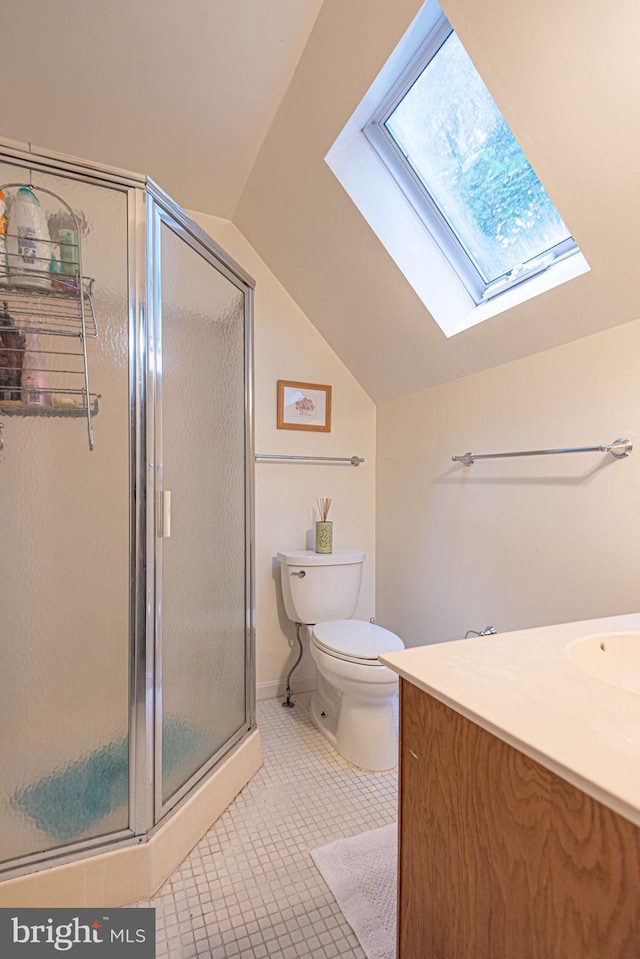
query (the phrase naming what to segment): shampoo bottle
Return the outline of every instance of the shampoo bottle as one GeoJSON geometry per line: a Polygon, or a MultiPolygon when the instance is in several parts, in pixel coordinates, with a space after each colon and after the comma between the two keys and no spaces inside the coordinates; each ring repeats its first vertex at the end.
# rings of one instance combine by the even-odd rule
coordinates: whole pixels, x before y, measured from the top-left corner
{"type": "Polygon", "coordinates": [[[11,284],[18,286],[37,289],[50,289],[49,265],[50,261],[50,244],[46,217],[34,192],[26,187],[20,187],[11,205],[7,238],[7,247],[11,284]]]}

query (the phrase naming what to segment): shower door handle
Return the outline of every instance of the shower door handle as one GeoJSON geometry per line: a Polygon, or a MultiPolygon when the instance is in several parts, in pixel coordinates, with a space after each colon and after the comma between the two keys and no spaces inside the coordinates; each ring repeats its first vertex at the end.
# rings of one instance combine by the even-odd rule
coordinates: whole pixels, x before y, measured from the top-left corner
{"type": "Polygon", "coordinates": [[[171,490],[165,490],[158,493],[157,525],[159,538],[170,538],[171,534],[171,490]]]}

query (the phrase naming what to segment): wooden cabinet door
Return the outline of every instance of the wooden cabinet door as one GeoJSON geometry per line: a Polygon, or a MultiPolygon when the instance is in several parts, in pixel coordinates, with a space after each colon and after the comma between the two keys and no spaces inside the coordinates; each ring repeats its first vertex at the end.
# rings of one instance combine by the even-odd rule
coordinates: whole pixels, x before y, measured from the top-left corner
{"type": "Polygon", "coordinates": [[[398,959],[640,959],[640,830],[531,759],[409,683],[401,681],[401,729],[398,959]]]}

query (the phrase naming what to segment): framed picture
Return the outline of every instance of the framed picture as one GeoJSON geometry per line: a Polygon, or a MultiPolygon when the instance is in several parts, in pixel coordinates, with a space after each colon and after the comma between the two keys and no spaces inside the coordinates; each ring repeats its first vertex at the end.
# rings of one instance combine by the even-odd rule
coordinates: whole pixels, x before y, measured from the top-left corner
{"type": "Polygon", "coordinates": [[[277,429],[285,429],[329,432],[331,428],[331,386],[292,381],[277,380],[277,429]]]}

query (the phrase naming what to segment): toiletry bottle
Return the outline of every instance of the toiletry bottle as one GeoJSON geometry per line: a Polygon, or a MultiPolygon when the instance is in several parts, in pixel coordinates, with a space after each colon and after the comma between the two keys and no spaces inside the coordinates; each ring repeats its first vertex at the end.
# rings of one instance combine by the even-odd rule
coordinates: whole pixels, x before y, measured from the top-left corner
{"type": "Polygon", "coordinates": [[[78,236],[77,231],[70,229],[59,229],[59,235],[62,281],[66,290],[71,291],[78,289],[79,255],[78,236]]]}
{"type": "Polygon", "coordinates": [[[48,393],[44,390],[46,373],[43,368],[44,358],[38,332],[29,332],[24,335],[25,342],[21,384],[21,395],[24,403],[44,407],[50,405],[48,393]]]}
{"type": "Polygon", "coordinates": [[[7,248],[11,281],[13,285],[36,289],[50,289],[49,265],[50,261],[50,244],[46,216],[34,192],[26,187],[20,187],[11,205],[9,216],[9,227],[7,235],[7,248]]]}
{"type": "Polygon", "coordinates": [[[6,285],[8,281],[7,237],[8,227],[8,221],[6,213],[6,197],[3,191],[0,189],[0,285],[6,285]]]}
{"type": "Polygon", "coordinates": [[[60,291],[64,291],[65,287],[60,277],[61,271],[61,266],[59,261],[54,252],[51,253],[50,266],[51,286],[53,290],[60,291]]]}
{"type": "Polygon", "coordinates": [[[5,300],[0,317],[0,400],[20,401],[21,397],[20,391],[25,347],[25,336],[16,327],[13,320],[8,311],[8,305],[5,300]]]}

